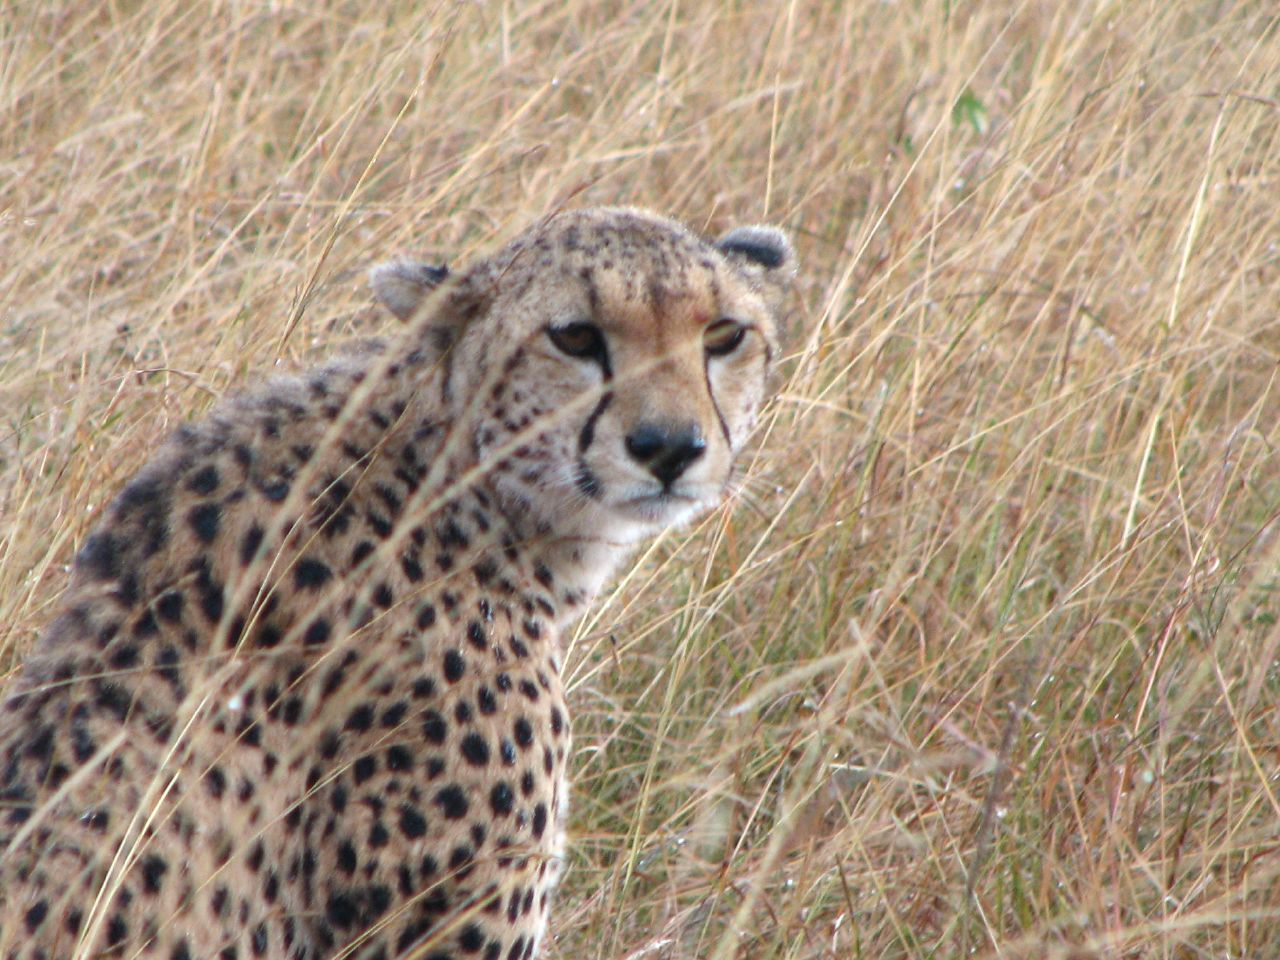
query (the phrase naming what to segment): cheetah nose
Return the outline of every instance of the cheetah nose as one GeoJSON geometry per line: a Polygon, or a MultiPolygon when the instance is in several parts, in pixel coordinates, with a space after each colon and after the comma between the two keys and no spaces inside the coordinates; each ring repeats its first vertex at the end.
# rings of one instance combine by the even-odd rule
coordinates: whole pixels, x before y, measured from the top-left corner
{"type": "Polygon", "coordinates": [[[680,425],[656,423],[644,423],[635,428],[625,439],[625,445],[632,458],[647,468],[665,487],[669,487],[690,465],[705,453],[707,444],[699,427],[695,424],[680,425]]]}

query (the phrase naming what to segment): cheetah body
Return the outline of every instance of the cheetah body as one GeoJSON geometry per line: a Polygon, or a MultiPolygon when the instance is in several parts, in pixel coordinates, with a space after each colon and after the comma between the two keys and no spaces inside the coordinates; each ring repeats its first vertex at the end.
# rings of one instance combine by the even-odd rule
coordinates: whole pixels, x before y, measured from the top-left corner
{"type": "Polygon", "coordinates": [[[775,313],[794,265],[786,239],[768,227],[733,231],[715,245],[641,210],[599,209],[556,215],[453,279],[417,264],[394,263],[374,273],[375,291],[407,324],[397,336],[298,377],[275,379],[177,432],[122,491],[84,547],[57,616],[0,706],[0,957],[416,957],[521,960],[538,954],[563,851],[570,734],[560,675],[560,637],[633,541],[717,503],[759,404],[775,346],[775,313]]]}

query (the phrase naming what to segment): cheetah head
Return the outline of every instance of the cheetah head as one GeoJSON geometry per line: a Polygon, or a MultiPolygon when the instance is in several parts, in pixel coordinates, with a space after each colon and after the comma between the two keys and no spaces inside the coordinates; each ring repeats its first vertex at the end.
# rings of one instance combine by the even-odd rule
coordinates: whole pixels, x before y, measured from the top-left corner
{"type": "Polygon", "coordinates": [[[747,439],[765,395],[769,369],[778,354],[778,316],[795,272],[795,255],[784,233],[771,227],[738,228],[710,243],[670,220],[636,209],[606,208],[559,213],[524,233],[503,249],[445,283],[445,270],[403,260],[376,268],[371,279],[378,299],[411,325],[410,335],[440,355],[442,399],[454,424],[463,426],[471,452],[512,510],[530,516],[545,533],[626,543],[717,505],[728,487],[734,456],[747,439]]]}

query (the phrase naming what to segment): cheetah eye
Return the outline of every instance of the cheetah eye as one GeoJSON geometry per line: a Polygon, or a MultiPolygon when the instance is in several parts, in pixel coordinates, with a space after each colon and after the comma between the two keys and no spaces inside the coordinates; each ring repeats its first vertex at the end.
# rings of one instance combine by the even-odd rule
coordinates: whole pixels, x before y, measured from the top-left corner
{"type": "Polygon", "coordinates": [[[562,327],[549,327],[546,332],[554,345],[566,355],[577,358],[595,359],[604,355],[605,347],[603,336],[599,328],[588,322],[575,322],[562,327]]]}
{"type": "Polygon", "coordinates": [[[705,351],[710,356],[725,356],[735,351],[741,344],[745,336],[747,328],[742,324],[732,320],[725,319],[706,327],[703,337],[705,351]]]}

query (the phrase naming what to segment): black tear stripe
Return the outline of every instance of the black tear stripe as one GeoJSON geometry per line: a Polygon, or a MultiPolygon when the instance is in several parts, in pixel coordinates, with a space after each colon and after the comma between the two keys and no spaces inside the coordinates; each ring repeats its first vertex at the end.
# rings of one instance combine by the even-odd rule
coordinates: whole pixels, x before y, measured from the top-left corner
{"type": "Polygon", "coordinates": [[[595,408],[585,422],[579,436],[579,453],[584,454],[593,441],[597,421],[606,410],[613,400],[613,391],[606,391],[595,408]]]}
{"type": "Polygon", "coordinates": [[[731,453],[733,449],[729,428],[722,413],[711,382],[709,370],[710,364],[710,357],[704,354],[704,378],[708,395],[714,409],[727,445],[731,453]]]}

